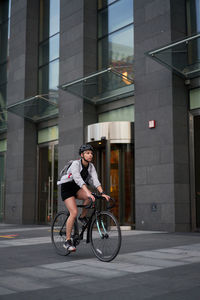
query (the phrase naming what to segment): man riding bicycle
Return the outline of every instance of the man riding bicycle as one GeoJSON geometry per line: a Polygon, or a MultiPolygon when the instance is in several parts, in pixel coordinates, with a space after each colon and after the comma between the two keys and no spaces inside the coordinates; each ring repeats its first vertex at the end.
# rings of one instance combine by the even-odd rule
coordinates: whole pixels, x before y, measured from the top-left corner
{"type": "MultiPolygon", "coordinates": [[[[69,218],[67,219],[66,226],[66,240],[63,246],[66,249],[71,252],[76,251],[76,248],[73,244],[71,238],[71,234],[74,223],[78,213],[78,207],[77,209],[76,199],[83,200],[84,205],[89,205],[89,198],[95,201],[95,199],[91,192],[88,188],[88,185],[91,185],[97,189],[99,193],[109,201],[110,197],[104,193],[100,182],[99,182],[96,170],[92,162],[94,150],[90,144],[86,144],[81,146],[79,150],[80,159],[73,161],[71,165],[68,169],[65,177],[66,179],[64,183],[61,183],[61,196],[70,214],[69,218]]],[[[84,207],[81,214],[78,219],[84,226],[87,222],[86,215],[87,211],[84,207]]]]}

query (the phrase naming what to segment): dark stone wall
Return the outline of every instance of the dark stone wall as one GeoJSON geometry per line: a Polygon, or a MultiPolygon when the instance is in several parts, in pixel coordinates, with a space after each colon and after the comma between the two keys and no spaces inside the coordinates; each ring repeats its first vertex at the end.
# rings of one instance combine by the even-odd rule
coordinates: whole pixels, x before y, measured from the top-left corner
{"type": "MultiPolygon", "coordinates": [[[[164,230],[172,231],[177,230],[189,230],[189,189],[188,166],[187,112],[187,92],[185,88],[183,80],[172,74],[172,72],[163,66],[155,62],[145,55],[146,52],[160,47],[185,34],[185,27],[182,26],[184,16],[183,12],[179,22],[177,19],[177,9],[181,7],[170,3],[175,1],[163,0],[135,0],[135,116],[135,162],[136,166],[135,171],[136,197],[136,228],[141,229],[164,230]],[[156,120],[156,129],[148,129],[148,120],[156,120]],[[179,155],[182,150],[183,156],[179,155]],[[184,192],[184,197],[181,201],[184,192]]],[[[180,11],[184,12],[183,7],[183,0],[180,11]]]]}
{"type": "MultiPolygon", "coordinates": [[[[6,190],[5,213],[5,221],[8,223],[34,223],[35,219],[36,197],[36,168],[37,164],[36,159],[36,130],[35,125],[12,113],[8,113],[7,145],[6,166],[6,190]]],[[[37,93],[37,64],[38,58],[37,54],[38,48],[37,44],[38,30],[38,1],[31,1],[23,0],[21,1],[12,1],[10,28],[10,36],[9,69],[7,92],[7,104],[8,106],[37,93]]]]}
{"type": "MultiPolygon", "coordinates": [[[[189,173],[189,147],[188,143],[189,139],[188,135],[189,131],[188,124],[188,91],[183,79],[174,74],[172,83],[173,85],[173,127],[174,139],[173,143],[174,147],[174,186],[175,208],[175,231],[188,231],[191,227],[190,204],[189,173]]],[[[185,1],[177,0],[179,1],[171,1],[171,35],[172,41],[179,40],[187,35],[186,12],[186,5],[185,1]]]]}
{"type": "MultiPolygon", "coordinates": [[[[92,72],[96,71],[96,1],[83,1],[79,0],[75,1],[71,0],[67,1],[61,0],[60,46],[60,84],[73,81],[91,73],[92,72]]],[[[78,150],[80,146],[84,141],[84,129],[86,125],[96,122],[96,110],[94,106],[88,103],[84,103],[83,99],[65,91],[60,90],[59,95],[59,171],[67,160],[78,158],[78,150]]]]}

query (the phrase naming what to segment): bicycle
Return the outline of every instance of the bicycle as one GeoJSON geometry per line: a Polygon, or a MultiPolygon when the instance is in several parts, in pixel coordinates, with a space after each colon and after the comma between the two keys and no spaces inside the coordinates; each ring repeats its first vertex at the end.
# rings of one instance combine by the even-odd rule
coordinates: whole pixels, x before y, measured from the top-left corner
{"type": "MultiPolygon", "coordinates": [[[[77,207],[84,207],[88,209],[93,209],[93,210],[85,226],[83,224],[81,229],[79,225],[77,218],[76,219],[72,231],[71,237],[75,246],[79,245],[80,241],[83,240],[84,233],[87,228],[86,243],[91,243],[91,247],[94,254],[99,260],[106,262],[110,262],[116,257],[119,252],[121,245],[121,232],[120,227],[118,222],[114,216],[109,210],[114,206],[114,201],[111,197],[109,202],[106,201],[107,207],[107,211],[103,211],[97,207],[97,200],[105,200],[105,198],[93,193],[93,195],[95,198],[95,202],[90,201],[90,204],[86,206],[82,205],[77,205],[77,207]]],[[[57,253],[65,256],[71,253],[63,247],[66,237],[66,223],[69,216],[69,212],[67,211],[61,211],[57,213],[53,221],[51,228],[51,239],[57,253]]]]}

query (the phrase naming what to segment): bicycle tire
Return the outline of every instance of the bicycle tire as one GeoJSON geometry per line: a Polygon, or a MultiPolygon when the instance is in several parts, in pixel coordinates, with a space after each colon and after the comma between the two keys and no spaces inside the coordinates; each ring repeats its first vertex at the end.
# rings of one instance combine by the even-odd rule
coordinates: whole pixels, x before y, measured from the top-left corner
{"type": "Polygon", "coordinates": [[[97,218],[95,217],[92,222],[90,228],[90,233],[89,233],[92,251],[99,260],[106,262],[112,261],[117,255],[119,252],[121,245],[121,232],[120,227],[118,222],[112,213],[108,211],[98,212],[97,218]]]}
{"type": "MultiPolygon", "coordinates": [[[[52,243],[55,248],[56,251],[59,255],[66,256],[70,254],[70,251],[69,251],[63,247],[63,245],[66,239],[66,223],[69,216],[69,213],[66,211],[60,211],[62,212],[58,212],[55,217],[51,226],[51,237],[52,243]]],[[[74,226],[73,229],[74,231],[74,226]]]]}

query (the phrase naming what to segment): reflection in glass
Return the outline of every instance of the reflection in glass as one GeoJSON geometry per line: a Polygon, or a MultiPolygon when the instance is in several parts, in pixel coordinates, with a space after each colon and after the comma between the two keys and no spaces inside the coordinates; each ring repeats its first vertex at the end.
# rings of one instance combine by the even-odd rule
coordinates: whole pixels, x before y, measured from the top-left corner
{"type": "Polygon", "coordinates": [[[106,7],[110,4],[116,1],[117,0],[98,0],[98,9],[101,9],[106,7]]]}
{"type": "Polygon", "coordinates": [[[51,36],[59,32],[60,30],[60,0],[50,0],[50,27],[49,36],[51,36]]]}
{"type": "MultiPolygon", "coordinates": [[[[134,170],[134,144],[111,144],[110,155],[110,175],[109,173],[110,180],[110,184],[107,188],[111,197],[115,199],[116,203],[112,211],[118,220],[121,225],[125,225],[134,226],[135,220],[135,203],[134,170]]],[[[105,149],[106,141],[102,142],[91,142],[95,149],[94,164],[97,170],[100,181],[105,189],[106,187],[106,180],[108,173],[108,166],[106,162],[106,157],[108,154],[105,149]]]]}
{"type": "Polygon", "coordinates": [[[126,76],[133,79],[133,61],[134,57],[133,36],[134,32],[133,29],[133,25],[131,25],[119,31],[118,31],[99,41],[99,68],[101,69],[110,66],[116,69],[121,73],[127,72],[126,76]]]}
{"type": "Polygon", "coordinates": [[[60,4],[60,0],[40,0],[40,41],[42,41],[59,32],[60,28],[60,4]]]}
{"type": "Polygon", "coordinates": [[[49,223],[55,215],[57,211],[57,206],[58,192],[57,185],[58,163],[58,145],[47,145],[49,146],[39,147],[39,169],[38,192],[38,222],[41,224],[49,223]]]}
{"type": "Polygon", "coordinates": [[[4,1],[0,1],[0,24],[2,24],[2,23],[7,21],[8,20],[9,10],[9,0],[2,0],[4,1]]]}
{"type": "MultiPolygon", "coordinates": [[[[188,0],[187,3],[187,13],[188,23],[187,21],[188,27],[188,35],[192,35],[200,32],[200,0],[188,0]]],[[[199,61],[200,61],[200,42],[199,38],[193,46],[189,49],[189,55],[190,55],[189,59],[192,61],[194,60],[193,57],[199,61]]]]}
{"type": "Polygon", "coordinates": [[[187,14],[188,20],[187,25],[188,23],[188,34],[190,35],[195,34],[199,32],[200,32],[200,0],[187,0],[187,14]]]}
{"type": "Polygon", "coordinates": [[[58,87],[59,77],[59,61],[58,59],[45,66],[40,68],[39,71],[39,93],[42,94],[47,94],[50,92],[54,92],[58,90],[57,85],[58,87]]]}
{"type": "Polygon", "coordinates": [[[7,63],[3,63],[5,64],[0,64],[0,85],[5,84],[7,80],[7,63]]]}
{"type": "Polygon", "coordinates": [[[1,86],[0,87],[0,131],[2,131],[6,129],[6,122],[7,118],[6,109],[6,84],[5,84],[1,86]]]}
{"type": "Polygon", "coordinates": [[[3,23],[5,24],[0,25],[0,63],[5,62],[7,59],[7,55],[8,53],[7,54],[8,49],[7,51],[8,45],[8,23],[3,23]]]}
{"type": "Polygon", "coordinates": [[[100,38],[103,36],[107,35],[112,32],[121,28],[131,23],[133,23],[133,0],[120,0],[122,1],[118,1],[112,5],[105,9],[99,12],[98,17],[98,37],[100,38]]]}
{"type": "Polygon", "coordinates": [[[56,35],[52,37],[48,40],[42,43],[39,47],[39,66],[41,66],[49,62],[50,61],[57,59],[59,56],[59,34],[56,34],[56,35]]]}
{"type": "Polygon", "coordinates": [[[49,94],[49,96],[53,102],[57,100],[57,94],[59,78],[59,49],[60,11],[60,0],[40,0],[40,37],[39,54],[39,58],[38,93],[43,95],[45,94],[49,94]]]}
{"type": "Polygon", "coordinates": [[[49,90],[52,91],[56,91],[58,90],[59,78],[59,60],[56,60],[52,62],[49,65],[49,72],[50,70],[49,77],[49,90]]]}

